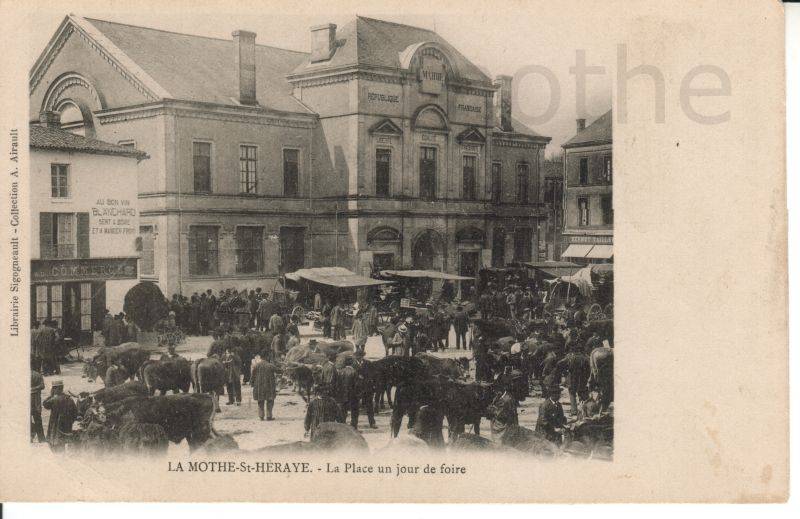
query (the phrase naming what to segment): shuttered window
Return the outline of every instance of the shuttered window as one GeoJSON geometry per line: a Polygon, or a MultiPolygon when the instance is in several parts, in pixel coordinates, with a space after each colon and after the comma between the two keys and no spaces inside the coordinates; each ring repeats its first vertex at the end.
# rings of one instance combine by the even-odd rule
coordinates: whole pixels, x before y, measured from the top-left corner
{"type": "Polygon", "coordinates": [[[524,163],[517,164],[517,203],[521,204],[525,204],[529,203],[529,165],[524,163]]]}
{"type": "Polygon", "coordinates": [[[139,231],[141,242],[141,247],[139,263],[139,270],[141,275],[155,275],[155,257],[154,242],[155,238],[153,226],[140,226],[139,231]]]}
{"type": "Polygon", "coordinates": [[[376,196],[381,197],[390,197],[391,165],[392,154],[390,149],[376,149],[376,156],[375,176],[376,188],[376,196]]]}

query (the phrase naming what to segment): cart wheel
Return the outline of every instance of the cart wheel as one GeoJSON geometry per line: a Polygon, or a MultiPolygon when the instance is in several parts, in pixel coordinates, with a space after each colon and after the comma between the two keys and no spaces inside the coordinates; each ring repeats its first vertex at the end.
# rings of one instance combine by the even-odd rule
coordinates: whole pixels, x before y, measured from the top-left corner
{"type": "Polygon", "coordinates": [[[605,307],[603,312],[605,316],[606,319],[612,319],[613,317],[613,305],[614,304],[610,303],[605,306],[605,307]]]}
{"type": "Polygon", "coordinates": [[[305,319],[305,312],[304,308],[300,305],[296,305],[292,310],[291,315],[293,317],[299,319],[302,324],[305,319]]]}
{"type": "Polygon", "coordinates": [[[587,320],[594,321],[603,319],[603,312],[602,307],[596,303],[591,305],[587,313],[587,320]]]}

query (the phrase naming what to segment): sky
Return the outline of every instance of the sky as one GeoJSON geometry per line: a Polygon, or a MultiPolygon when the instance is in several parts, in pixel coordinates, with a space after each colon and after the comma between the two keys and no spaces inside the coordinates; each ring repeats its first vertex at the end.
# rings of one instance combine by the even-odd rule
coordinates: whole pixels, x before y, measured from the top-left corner
{"type": "Polygon", "coordinates": [[[559,147],[576,133],[576,117],[586,118],[588,124],[611,108],[611,76],[614,70],[616,44],[613,27],[601,20],[587,20],[583,17],[566,18],[559,5],[509,0],[499,5],[467,2],[451,3],[444,2],[432,12],[430,2],[406,0],[400,4],[381,3],[380,7],[356,2],[338,1],[334,10],[324,8],[324,3],[297,5],[279,2],[227,3],[224,10],[203,1],[187,4],[177,1],[171,11],[164,8],[143,9],[140,3],[107,0],[103,2],[42,3],[29,13],[28,22],[30,29],[27,62],[33,64],[65,16],[70,13],[82,16],[185,33],[230,39],[233,30],[246,29],[257,33],[257,43],[304,51],[310,50],[310,26],[332,22],[341,27],[358,15],[433,29],[491,77],[502,74],[514,77],[513,111],[516,117],[541,134],[552,138],[546,155],[561,151],[559,147]],[[584,52],[586,64],[604,66],[605,73],[589,76],[585,86],[586,111],[578,114],[576,78],[569,68],[575,66],[578,51],[584,52]],[[540,73],[543,69],[552,73],[550,82],[540,73]],[[553,117],[541,117],[549,111],[553,117]],[[554,80],[556,91],[550,89],[554,80]]]}

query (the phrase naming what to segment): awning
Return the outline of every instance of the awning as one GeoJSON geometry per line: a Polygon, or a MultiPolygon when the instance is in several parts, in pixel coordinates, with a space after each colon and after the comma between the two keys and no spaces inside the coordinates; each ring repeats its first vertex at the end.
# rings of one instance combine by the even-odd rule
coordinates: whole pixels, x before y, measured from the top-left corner
{"type": "Polygon", "coordinates": [[[591,250],[587,253],[586,258],[597,259],[611,259],[613,256],[613,245],[594,245],[591,250]]]}
{"type": "Polygon", "coordinates": [[[561,255],[562,257],[575,258],[585,258],[590,251],[593,247],[593,245],[575,244],[570,244],[567,248],[561,255]]]}
{"type": "Polygon", "coordinates": [[[539,267],[535,269],[550,277],[557,277],[574,274],[580,267],[576,265],[572,267],[539,267]]]}
{"type": "Polygon", "coordinates": [[[378,280],[363,276],[358,275],[348,270],[341,267],[323,267],[317,268],[301,269],[292,273],[285,274],[286,278],[296,282],[302,279],[313,282],[339,288],[354,288],[387,284],[391,284],[391,281],[378,280]]]}
{"type": "Polygon", "coordinates": [[[450,274],[444,272],[425,270],[384,270],[380,272],[382,276],[393,277],[418,278],[424,278],[448,280],[474,280],[474,278],[450,274]]]}

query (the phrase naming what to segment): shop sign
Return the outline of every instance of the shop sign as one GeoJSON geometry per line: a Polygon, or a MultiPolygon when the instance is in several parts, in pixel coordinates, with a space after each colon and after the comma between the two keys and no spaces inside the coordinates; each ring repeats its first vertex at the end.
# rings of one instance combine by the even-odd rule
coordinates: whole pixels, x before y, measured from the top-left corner
{"type": "Polygon", "coordinates": [[[32,282],[98,281],[109,280],[137,279],[137,270],[138,258],[134,257],[125,258],[100,258],[78,259],[59,259],[31,260],[31,276],[32,282]]]}

